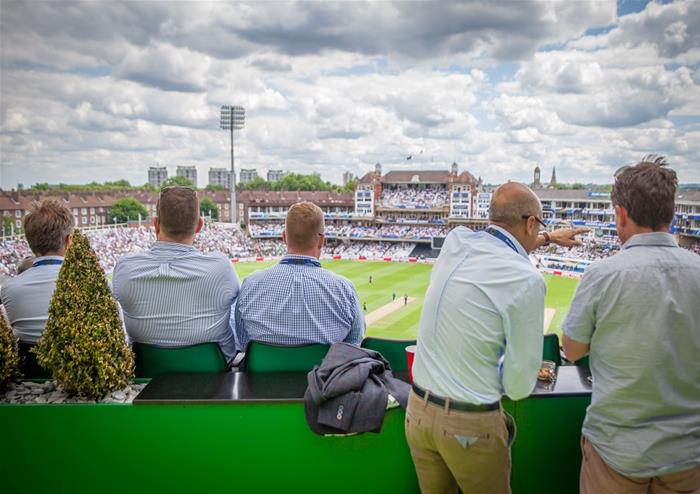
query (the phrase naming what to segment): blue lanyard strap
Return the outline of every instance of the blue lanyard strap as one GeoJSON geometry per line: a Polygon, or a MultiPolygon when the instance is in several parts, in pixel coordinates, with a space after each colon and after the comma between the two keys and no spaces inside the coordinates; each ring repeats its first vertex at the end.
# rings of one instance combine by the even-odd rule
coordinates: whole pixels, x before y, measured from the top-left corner
{"type": "Polygon", "coordinates": [[[515,245],[510,238],[509,238],[500,231],[493,228],[486,228],[486,232],[492,235],[505,243],[509,247],[517,253],[519,253],[515,245]]]}
{"type": "Polygon", "coordinates": [[[315,259],[303,258],[283,258],[280,262],[280,264],[287,265],[309,265],[317,267],[322,267],[319,261],[315,259]]]}
{"type": "Polygon", "coordinates": [[[63,262],[63,260],[57,259],[43,259],[45,260],[40,260],[33,263],[32,266],[33,267],[41,266],[46,265],[61,265],[63,262]]]}

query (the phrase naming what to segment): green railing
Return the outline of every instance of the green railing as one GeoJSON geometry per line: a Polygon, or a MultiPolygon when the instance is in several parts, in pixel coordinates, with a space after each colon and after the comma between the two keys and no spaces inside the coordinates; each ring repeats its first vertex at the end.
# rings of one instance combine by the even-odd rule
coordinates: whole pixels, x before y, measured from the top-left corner
{"type": "MultiPolygon", "coordinates": [[[[305,375],[291,373],[271,386],[274,376],[264,378],[229,375],[206,386],[197,385],[197,392],[212,395],[210,401],[188,397],[186,388],[170,386],[172,398],[131,405],[105,404],[0,405],[0,423],[3,431],[0,443],[0,491],[10,493],[228,493],[270,493],[407,494],[420,492],[404,434],[402,409],[388,410],[381,432],[348,437],[319,437],[307,428],[299,392],[305,388],[305,375]]],[[[590,395],[584,384],[575,390],[581,369],[560,368],[560,380],[553,390],[537,390],[530,398],[515,403],[504,401],[504,408],[515,416],[518,432],[512,451],[513,471],[511,482],[514,494],[543,493],[577,493],[578,485],[580,427],[590,395]]]]}

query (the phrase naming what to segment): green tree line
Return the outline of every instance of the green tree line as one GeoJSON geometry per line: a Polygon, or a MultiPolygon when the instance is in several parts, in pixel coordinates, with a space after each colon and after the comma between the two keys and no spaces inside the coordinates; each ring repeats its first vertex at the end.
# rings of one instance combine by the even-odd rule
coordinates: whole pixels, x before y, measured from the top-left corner
{"type": "Polygon", "coordinates": [[[238,184],[237,187],[240,190],[255,190],[278,191],[319,191],[342,192],[351,192],[355,190],[356,181],[351,181],[344,186],[334,184],[328,181],[324,181],[317,175],[307,175],[295,173],[290,173],[278,181],[268,181],[260,177],[257,177],[249,182],[238,184]]]}
{"type": "MultiPolygon", "coordinates": [[[[307,175],[295,173],[291,173],[278,181],[268,181],[260,177],[246,183],[237,184],[237,190],[297,191],[301,190],[308,191],[354,192],[356,181],[352,181],[344,186],[325,181],[316,175],[307,175]]],[[[29,190],[38,191],[67,192],[81,192],[127,190],[143,190],[156,191],[155,187],[147,183],[143,185],[131,185],[128,180],[118,180],[101,183],[94,181],[87,184],[69,184],[61,183],[57,184],[39,183],[32,185],[29,190]]],[[[176,185],[193,187],[193,183],[184,177],[177,176],[168,178],[162,186],[171,186],[176,185]]],[[[214,191],[224,190],[224,186],[210,184],[203,188],[198,189],[214,191]]]]}
{"type": "Polygon", "coordinates": [[[29,190],[40,191],[76,192],[83,191],[90,192],[95,191],[130,190],[146,190],[155,191],[156,189],[148,183],[141,185],[131,185],[129,180],[108,181],[101,183],[94,181],[87,184],[69,184],[61,183],[57,184],[37,183],[31,186],[29,190]]]}

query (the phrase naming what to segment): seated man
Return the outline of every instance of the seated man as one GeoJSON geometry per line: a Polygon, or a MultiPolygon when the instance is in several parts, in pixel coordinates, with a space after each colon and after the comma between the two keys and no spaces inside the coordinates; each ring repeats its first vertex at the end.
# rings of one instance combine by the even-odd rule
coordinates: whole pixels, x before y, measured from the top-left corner
{"type": "Polygon", "coordinates": [[[308,201],[292,205],[288,212],[283,237],[288,252],[278,265],[253,273],[244,280],[235,310],[235,327],[238,348],[243,350],[250,340],[283,345],[294,345],[320,343],[330,344],[342,341],[359,345],[364,335],[365,324],[357,293],[349,280],[321,267],[319,259],[324,242],[324,217],[320,208],[308,201]]]}
{"type": "Polygon", "coordinates": [[[28,350],[36,344],[43,333],[48,316],[49,305],[65,253],[69,245],[73,226],[73,218],[69,209],[61,202],[54,200],[46,200],[40,203],[35,203],[23,220],[25,236],[30,248],[36,256],[30,267],[5,283],[0,294],[10,323],[15,334],[19,339],[19,348],[23,363],[23,371],[34,371],[35,358],[28,350]]]}
{"type": "Polygon", "coordinates": [[[203,254],[193,246],[195,236],[204,225],[199,213],[199,204],[195,191],[188,187],[167,187],[161,191],[157,206],[157,217],[153,219],[157,240],[149,251],[126,254],[119,259],[113,273],[113,293],[123,308],[125,327],[130,339],[136,342],[165,347],[181,347],[207,342],[217,342],[228,362],[235,352],[234,336],[230,323],[231,309],[239,290],[239,281],[230,261],[221,253],[203,254]]]}

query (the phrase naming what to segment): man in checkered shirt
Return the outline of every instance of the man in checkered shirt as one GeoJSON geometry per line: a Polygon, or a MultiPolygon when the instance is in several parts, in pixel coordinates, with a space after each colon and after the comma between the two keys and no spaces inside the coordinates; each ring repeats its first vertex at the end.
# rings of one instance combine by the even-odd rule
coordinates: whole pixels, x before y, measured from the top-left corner
{"type": "Polygon", "coordinates": [[[346,342],[359,345],[364,335],[365,323],[359,300],[353,284],[347,279],[321,267],[319,257],[325,241],[323,211],[311,202],[302,202],[292,205],[287,214],[283,239],[287,247],[287,253],[277,265],[251,274],[243,281],[235,310],[235,332],[238,350],[244,351],[249,340],[281,345],[297,345],[318,343],[327,344],[346,342]]]}

